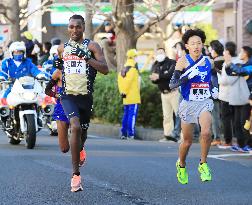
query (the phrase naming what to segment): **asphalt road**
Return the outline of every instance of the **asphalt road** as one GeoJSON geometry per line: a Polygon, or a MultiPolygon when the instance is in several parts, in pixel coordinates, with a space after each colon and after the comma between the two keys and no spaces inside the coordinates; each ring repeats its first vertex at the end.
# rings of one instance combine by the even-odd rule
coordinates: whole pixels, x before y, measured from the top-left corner
{"type": "Polygon", "coordinates": [[[213,182],[201,183],[197,172],[197,168],[199,160],[199,144],[194,144],[190,152],[188,160],[189,185],[181,185],[177,183],[175,164],[177,157],[178,144],[172,143],[148,142],[140,141],[123,141],[114,139],[90,136],[86,146],[88,156],[87,163],[81,170],[84,186],[84,192],[70,193],[71,164],[70,159],[70,153],[63,154],[59,151],[57,137],[53,137],[49,136],[47,131],[42,131],[38,134],[37,145],[34,150],[27,150],[23,142],[17,146],[9,145],[7,137],[0,131],[0,204],[32,204],[73,205],[80,204],[91,205],[95,204],[104,205],[143,205],[147,204],[184,205],[252,205],[252,155],[236,154],[226,150],[220,150],[216,148],[211,149],[210,156],[208,161],[212,169],[213,177],[213,182]]]}

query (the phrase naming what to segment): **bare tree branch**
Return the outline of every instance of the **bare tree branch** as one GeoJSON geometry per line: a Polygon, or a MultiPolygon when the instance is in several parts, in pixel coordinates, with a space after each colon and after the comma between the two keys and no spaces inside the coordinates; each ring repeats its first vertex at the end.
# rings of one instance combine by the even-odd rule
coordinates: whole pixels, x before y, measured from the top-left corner
{"type": "Polygon", "coordinates": [[[162,21],[163,20],[171,13],[176,12],[180,10],[185,7],[192,5],[194,5],[196,3],[202,2],[199,0],[196,0],[187,2],[183,1],[180,1],[184,3],[178,3],[178,4],[175,8],[169,9],[164,12],[148,22],[139,32],[135,34],[135,38],[136,40],[146,32],[150,27],[158,22],[162,21]]]}

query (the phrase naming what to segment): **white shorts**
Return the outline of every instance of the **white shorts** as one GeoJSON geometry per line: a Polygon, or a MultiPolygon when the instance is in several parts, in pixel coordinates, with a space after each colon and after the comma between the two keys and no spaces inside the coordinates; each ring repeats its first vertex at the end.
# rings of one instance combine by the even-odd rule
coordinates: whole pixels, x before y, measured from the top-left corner
{"type": "Polygon", "coordinates": [[[205,99],[207,100],[199,101],[190,101],[182,100],[182,101],[179,106],[179,116],[183,122],[190,124],[198,124],[200,114],[207,111],[212,112],[214,105],[213,100],[211,99],[205,99]]]}

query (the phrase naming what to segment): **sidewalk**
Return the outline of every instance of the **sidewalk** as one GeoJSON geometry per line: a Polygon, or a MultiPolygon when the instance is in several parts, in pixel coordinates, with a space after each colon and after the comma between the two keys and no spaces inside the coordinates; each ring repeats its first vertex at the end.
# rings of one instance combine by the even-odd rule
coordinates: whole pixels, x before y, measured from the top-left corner
{"type": "MultiPolygon", "coordinates": [[[[107,125],[102,124],[90,123],[90,126],[88,130],[88,134],[93,135],[95,135],[107,137],[120,138],[120,128],[122,128],[118,125],[113,125],[105,124],[107,125]]],[[[163,138],[163,130],[161,129],[155,129],[139,127],[136,127],[136,139],[143,140],[153,141],[157,141],[163,138]]]]}

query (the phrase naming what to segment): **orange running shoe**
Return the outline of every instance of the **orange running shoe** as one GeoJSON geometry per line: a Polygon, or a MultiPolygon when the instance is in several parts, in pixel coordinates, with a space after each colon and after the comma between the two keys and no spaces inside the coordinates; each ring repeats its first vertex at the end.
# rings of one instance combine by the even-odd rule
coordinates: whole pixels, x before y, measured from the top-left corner
{"type": "Polygon", "coordinates": [[[74,175],[73,176],[71,180],[71,192],[74,192],[83,191],[83,188],[81,184],[81,176],[79,175],[80,176],[74,175]]]}
{"type": "Polygon", "coordinates": [[[79,167],[82,167],[84,164],[86,160],[86,152],[84,148],[83,148],[80,153],[80,158],[79,167]]]}

